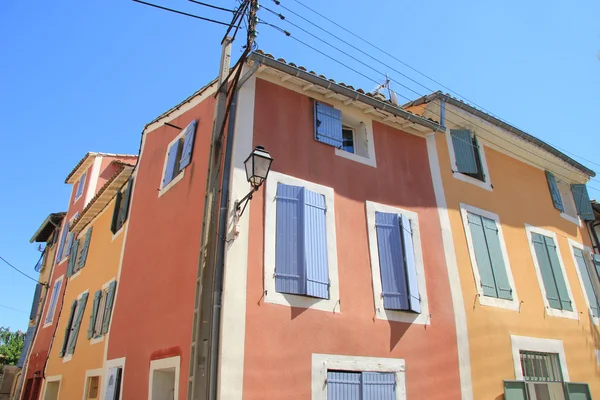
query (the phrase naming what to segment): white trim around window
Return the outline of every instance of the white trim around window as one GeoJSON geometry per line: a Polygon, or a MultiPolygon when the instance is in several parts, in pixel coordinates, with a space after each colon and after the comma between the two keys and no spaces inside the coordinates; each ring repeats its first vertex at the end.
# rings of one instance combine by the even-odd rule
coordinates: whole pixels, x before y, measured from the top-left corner
{"type": "Polygon", "coordinates": [[[264,302],[294,307],[307,308],[324,311],[341,312],[340,306],[336,232],[335,225],[334,192],[333,188],[310,182],[280,173],[271,170],[267,178],[265,192],[265,223],[264,228],[265,232],[264,257],[264,285],[265,291],[264,302]],[[314,192],[322,194],[325,198],[327,210],[326,214],[327,250],[330,285],[329,299],[325,299],[275,292],[275,279],[276,227],[277,216],[276,197],[278,183],[303,187],[314,192]]]}
{"type": "Polygon", "coordinates": [[[354,131],[354,137],[353,141],[354,147],[354,154],[338,148],[335,149],[335,155],[352,160],[375,168],[377,167],[374,144],[373,133],[373,121],[363,111],[349,107],[341,107],[342,117],[342,124],[346,126],[354,131]]]}
{"type": "Polygon", "coordinates": [[[515,380],[524,380],[524,376],[521,364],[520,351],[533,351],[545,353],[557,353],[559,357],[562,375],[565,382],[569,382],[569,376],[563,344],[562,340],[551,339],[530,337],[511,335],[511,343],[515,376],[515,380]]]}
{"type": "Polygon", "coordinates": [[[98,377],[99,379],[98,395],[97,399],[101,399],[100,394],[101,389],[103,382],[104,377],[103,376],[103,368],[87,370],[85,373],[84,388],[82,400],[87,400],[89,392],[89,378],[98,377]]]}
{"type": "Polygon", "coordinates": [[[359,371],[382,372],[391,372],[395,373],[396,383],[396,400],[406,400],[406,395],[405,360],[398,358],[383,358],[320,354],[312,354],[312,371],[311,386],[312,400],[327,400],[327,371],[332,370],[359,371]]]}
{"type": "Polygon", "coordinates": [[[448,147],[453,177],[457,179],[477,186],[487,190],[492,191],[492,185],[486,159],[483,142],[480,136],[478,136],[480,162],[484,173],[484,182],[477,179],[459,172],[458,171],[451,133],[449,132],[452,130],[448,127],[445,132],[446,139],[448,147]]]}
{"type": "Polygon", "coordinates": [[[60,387],[62,379],[62,375],[56,375],[52,376],[47,376],[45,380],[43,393],[43,397],[41,398],[45,399],[46,397],[46,392],[48,388],[48,384],[50,383],[59,382],[58,390],[57,395],[57,400],[60,398],[60,387]]]}
{"type": "Polygon", "coordinates": [[[158,370],[174,369],[174,388],[173,399],[179,399],[179,386],[180,364],[180,355],[172,357],[154,360],[150,361],[149,379],[148,396],[148,400],[153,400],[152,395],[153,395],[152,390],[153,386],[154,372],[158,370]]]}
{"type": "Polygon", "coordinates": [[[501,224],[498,215],[494,213],[468,205],[460,203],[460,209],[470,257],[472,269],[480,305],[501,308],[515,311],[519,311],[520,305],[512,272],[510,265],[508,254],[501,224]],[[499,232],[499,236],[503,259],[507,275],[512,292],[513,299],[510,300],[485,296],[480,284],[481,278],[477,264],[472,236],[468,220],[468,212],[496,221],[495,222],[499,232]]]}
{"type": "Polygon", "coordinates": [[[48,309],[46,310],[46,314],[42,328],[46,328],[52,324],[56,309],[58,301],[58,297],[60,296],[60,291],[61,291],[64,279],[64,275],[62,275],[56,279],[52,287],[52,293],[50,293],[48,309]],[[52,298],[54,294],[57,289],[57,284],[60,283],[58,287],[58,292],[56,295],[56,301],[52,305],[52,298]]]}
{"type": "Polygon", "coordinates": [[[554,232],[527,224],[525,224],[526,232],[531,254],[533,261],[537,278],[547,315],[551,316],[560,317],[579,320],[579,318],[576,305],[572,293],[569,281],[566,274],[563,259],[560,250],[560,245],[554,232]],[[541,235],[550,237],[554,240],[561,269],[570,300],[573,307],[573,311],[560,310],[551,308],[547,299],[546,291],[542,276],[537,257],[532,239],[532,233],[536,233],[541,235]]]}
{"type": "Polygon", "coordinates": [[[88,171],[87,170],[82,173],[82,174],[76,185],[75,190],[75,198],[73,202],[77,201],[80,197],[81,198],[84,193],[84,190],[88,171]]]}
{"type": "Polygon", "coordinates": [[[167,166],[169,150],[174,143],[182,139],[185,135],[186,129],[183,129],[166,147],[164,155],[164,159],[162,171],[159,186],[158,196],[159,198],[178,182],[182,179],[185,173],[185,169],[181,170],[168,184],[162,187],[162,182],[163,182],[167,166]]]}
{"type": "Polygon", "coordinates": [[[414,212],[370,201],[366,201],[366,208],[369,248],[371,264],[371,272],[375,311],[377,319],[427,325],[430,325],[430,314],[429,309],[421,241],[418,214],[414,212]],[[421,301],[421,313],[419,314],[408,311],[390,310],[384,308],[378,246],[377,235],[375,223],[375,212],[393,213],[406,216],[410,221],[413,234],[413,239],[416,269],[417,269],[417,279],[421,301]]]}
{"type": "MultiPolygon", "coordinates": [[[[127,358],[123,357],[104,361],[104,363],[102,376],[108,378],[110,369],[120,367],[121,369],[121,380],[119,389],[119,393],[121,394],[120,398],[122,398],[124,377],[125,371],[125,362],[127,358]]],[[[105,399],[107,388],[108,382],[107,378],[102,380],[105,381],[100,383],[100,399],[105,399]]],[[[105,348],[105,356],[106,354],[106,346],[105,348]]]]}
{"type": "Polygon", "coordinates": [[[595,352],[597,360],[598,365],[600,366],[600,350],[595,350],[595,352]]]}
{"type": "Polygon", "coordinates": [[[596,295],[598,296],[597,285],[594,285],[594,282],[596,274],[589,270],[589,266],[594,264],[590,259],[589,254],[593,251],[589,247],[577,242],[570,238],[568,240],[569,244],[569,248],[572,259],[579,281],[580,287],[581,287],[588,310],[589,315],[595,325],[600,325],[600,317],[594,317],[590,305],[588,297],[580,270],[575,257],[574,248],[582,250],[586,262],[586,266],[592,280],[593,289],[596,291],[596,295]]]}

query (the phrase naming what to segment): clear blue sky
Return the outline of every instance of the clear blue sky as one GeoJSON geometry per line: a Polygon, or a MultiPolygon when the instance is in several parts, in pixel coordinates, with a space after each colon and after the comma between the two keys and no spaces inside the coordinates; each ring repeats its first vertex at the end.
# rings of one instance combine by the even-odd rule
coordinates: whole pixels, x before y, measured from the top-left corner
{"type": "MultiPolygon", "coordinates": [[[[127,0],[85,1],[66,0],[48,1],[3,0],[0,4],[0,179],[4,183],[0,203],[4,215],[0,238],[0,255],[31,275],[39,254],[29,240],[48,213],[66,210],[70,188],[63,180],[86,151],[137,153],[144,124],[174,105],[216,76],[224,27],[157,10],[127,0]]],[[[301,0],[400,59],[517,126],[564,149],[598,163],[598,122],[600,107],[600,24],[600,1],[580,0],[576,7],[559,1],[403,1],[301,0]]],[[[259,25],[258,45],[262,49],[347,84],[371,90],[375,84],[264,25],[259,25]]],[[[25,330],[35,284],[0,263],[0,325],[25,330]]],[[[341,55],[262,9],[258,15],[290,31],[293,35],[374,78],[381,79],[376,73],[341,55]]],[[[162,4],[225,21],[229,15],[180,0],[162,0],[162,4]]],[[[292,0],[280,0],[286,6],[330,29],[335,30],[292,0]]],[[[435,90],[440,87],[387,58],[385,62],[435,90]]],[[[334,42],[268,0],[263,4],[286,15],[288,19],[334,42]]],[[[423,94],[427,91],[366,58],[367,62],[423,94]]],[[[208,0],[215,4],[232,8],[236,0],[208,0]]],[[[336,33],[370,52],[364,44],[335,29],[336,33]]],[[[401,95],[418,97],[395,84],[401,95]]],[[[600,191],[589,189],[591,197],[600,197],[600,191]]],[[[600,171],[600,166],[585,162],[587,166],[600,171]]],[[[233,57],[240,55],[239,41],[233,57]]]]}

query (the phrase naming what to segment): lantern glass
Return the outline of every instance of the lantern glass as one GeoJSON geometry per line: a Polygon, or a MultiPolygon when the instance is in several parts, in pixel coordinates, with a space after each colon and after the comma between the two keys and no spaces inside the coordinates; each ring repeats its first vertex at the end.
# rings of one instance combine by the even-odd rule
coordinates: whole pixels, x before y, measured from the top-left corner
{"type": "Polygon", "coordinates": [[[257,146],[246,160],[245,165],[248,182],[255,188],[259,187],[267,177],[273,160],[269,153],[261,146],[257,146]]]}

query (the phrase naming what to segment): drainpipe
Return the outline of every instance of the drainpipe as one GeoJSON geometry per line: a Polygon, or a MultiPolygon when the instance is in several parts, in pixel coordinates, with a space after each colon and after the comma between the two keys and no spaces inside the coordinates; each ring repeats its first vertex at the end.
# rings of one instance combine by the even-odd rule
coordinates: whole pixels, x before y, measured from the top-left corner
{"type": "Polygon", "coordinates": [[[445,127],[445,110],[446,102],[445,98],[443,98],[441,99],[440,110],[440,124],[444,129],[445,127]]]}
{"type": "Polygon", "coordinates": [[[209,400],[217,400],[217,386],[218,380],[217,376],[219,351],[221,319],[221,310],[223,283],[224,267],[224,256],[226,241],[226,223],[228,219],[229,188],[233,145],[234,140],[235,118],[237,102],[237,92],[239,85],[233,91],[229,117],[221,187],[222,188],[220,201],[218,222],[217,223],[217,252],[216,257],[214,282],[210,341],[209,360],[209,400]]]}

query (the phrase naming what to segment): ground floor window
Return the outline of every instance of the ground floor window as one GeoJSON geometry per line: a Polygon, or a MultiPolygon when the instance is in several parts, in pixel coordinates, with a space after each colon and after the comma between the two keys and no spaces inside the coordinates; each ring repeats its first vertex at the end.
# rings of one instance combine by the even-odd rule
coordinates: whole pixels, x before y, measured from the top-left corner
{"type": "Polygon", "coordinates": [[[150,400],[170,400],[179,398],[179,394],[178,390],[179,386],[179,371],[180,357],[177,356],[163,359],[153,360],[152,359],[150,367],[150,379],[149,384],[150,400]]]}

